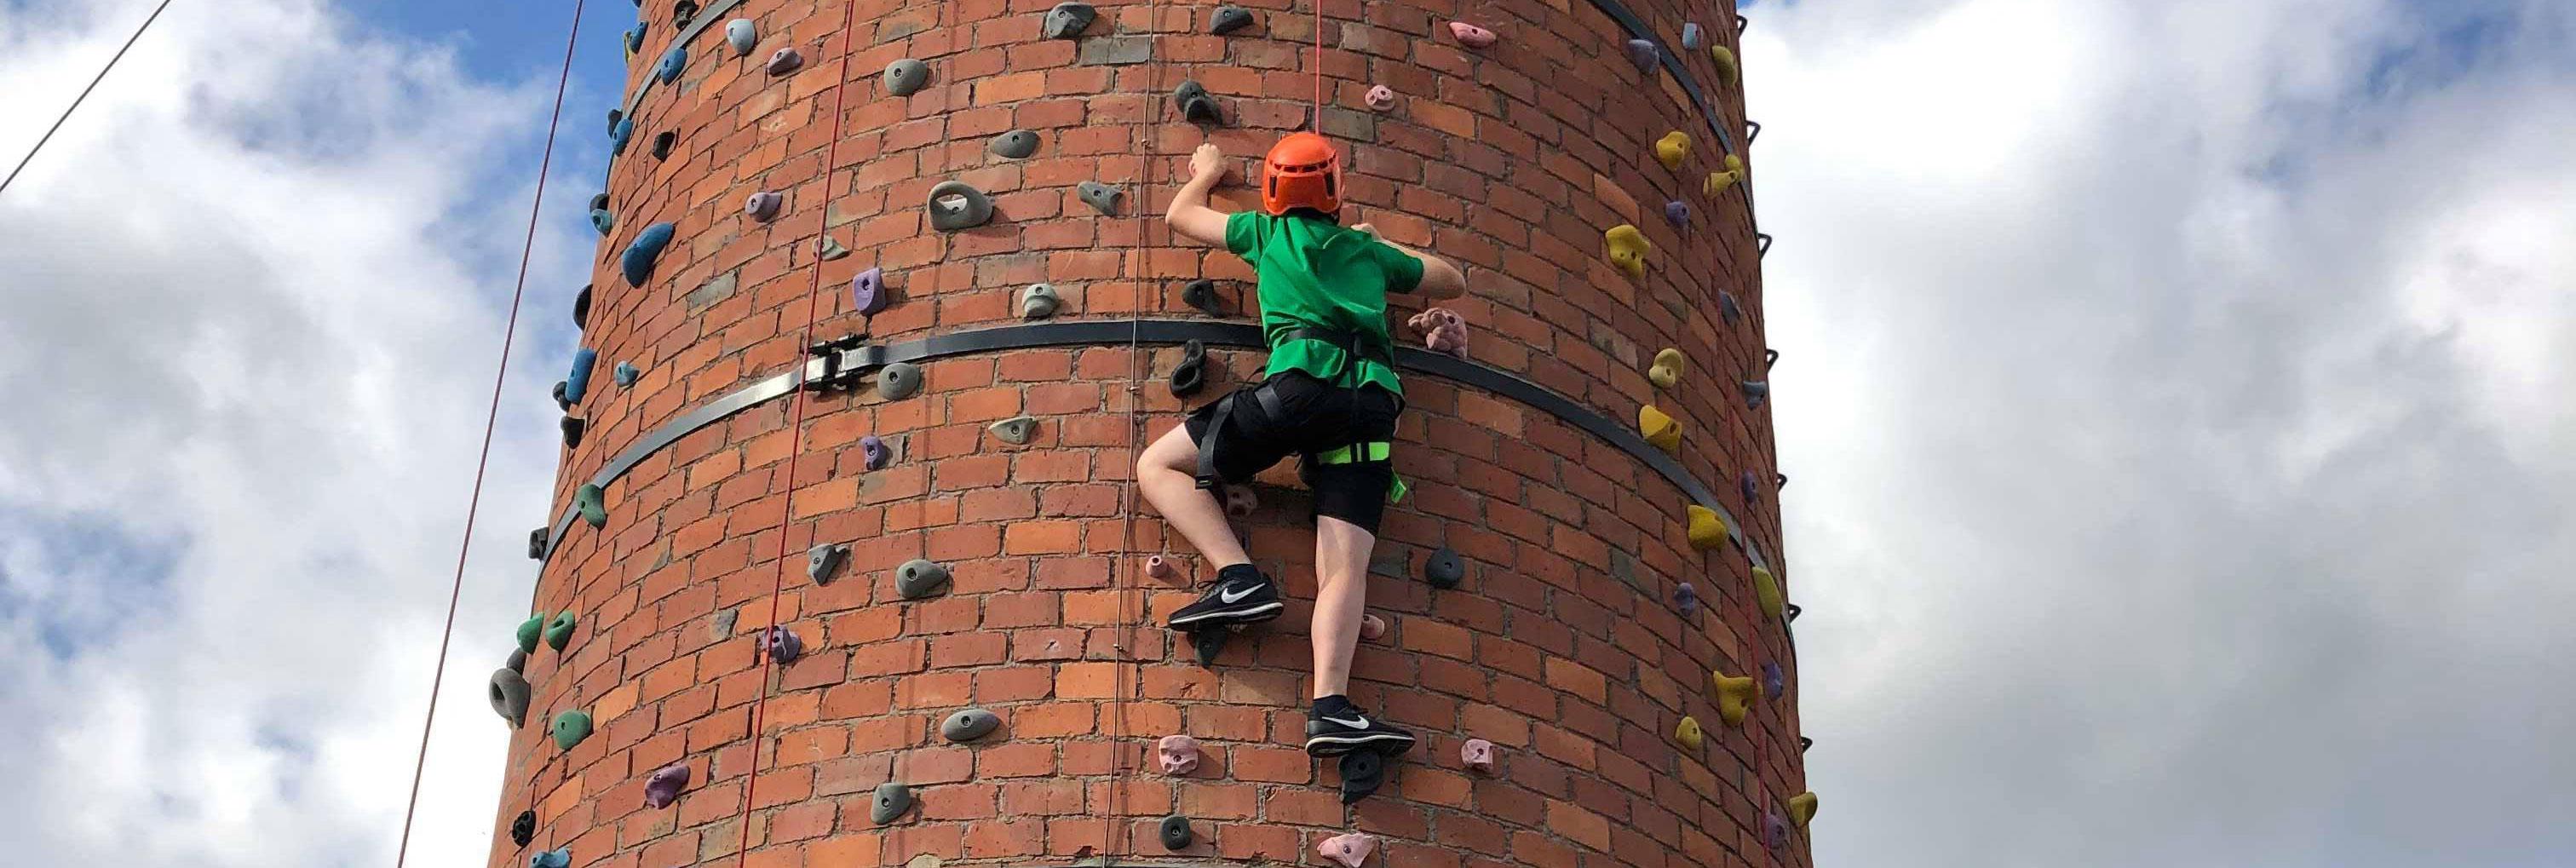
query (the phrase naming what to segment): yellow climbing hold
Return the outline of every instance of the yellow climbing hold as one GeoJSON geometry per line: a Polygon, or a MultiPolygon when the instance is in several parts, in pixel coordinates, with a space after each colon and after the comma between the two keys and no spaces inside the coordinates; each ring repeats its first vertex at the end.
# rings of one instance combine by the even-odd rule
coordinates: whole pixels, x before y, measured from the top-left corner
{"type": "Polygon", "coordinates": [[[1703,195],[1711,197],[1715,197],[1721,195],[1739,180],[1739,176],[1731,171],[1711,172],[1705,180],[1703,186],[1703,195]]]}
{"type": "Polygon", "coordinates": [[[1669,389],[1675,386],[1685,367],[1685,358],[1677,348],[1664,348],[1657,353],[1647,373],[1649,380],[1658,388],[1669,389]]]}
{"type": "Polygon", "coordinates": [[[1687,537],[1693,548],[1701,550],[1713,549],[1723,545],[1729,540],[1729,531],[1723,519],[1712,509],[1695,504],[1687,506],[1687,537]]]}
{"type": "Polygon", "coordinates": [[[1747,177],[1746,167],[1739,155],[1730,153],[1725,155],[1722,160],[1725,169],[1739,179],[1747,177]]]}
{"type": "Polygon", "coordinates": [[[1818,807],[1817,796],[1811,791],[1802,793],[1787,800],[1789,816],[1793,824],[1800,828],[1805,828],[1816,812],[1818,807]]]}
{"type": "Polygon", "coordinates": [[[1727,726],[1734,727],[1741,726],[1758,691],[1755,679],[1751,676],[1728,677],[1719,672],[1711,672],[1711,678],[1716,692],[1718,706],[1722,720],[1727,726]]]}
{"type": "Polygon", "coordinates": [[[1677,457],[1681,438],[1681,429],[1677,421],[1652,405],[1642,405],[1639,411],[1639,430],[1648,442],[1669,454],[1677,457]]]}
{"type": "Polygon", "coordinates": [[[1693,144],[1692,138],[1686,133],[1677,130],[1668,133],[1655,144],[1655,151],[1658,160],[1670,170],[1678,170],[1683,162],[1690,156],[1693,144]]]}
{"type": "Polygon", "coordinates": [[[1700,724],[1694,717],[1684,716],[1676,727],[1675,738],[1684,747],[1693,751],[1700,750],[1704,743],[1704,735],[1700,724]]]}
{"type": "Polygon", "coordinates": [[[1777,620],[1782,616],[1784,604],[1782,593],[1774,575],[1766,568],[1756,565],[1752,570],[1752,582],[1759,608],[1766,617],[1777,620]]]}
{"type": "Polygon", "coordinates": [[[1605,231],[1609,258],[1613,264],[1633,279],[1642,279],[1645,267],[1644,256],[1652,250],[1652,246],[1634,225],[1622,224],[1605,231]]]}
{"type": "Polygon", "coordinates": [[[1712,45],[1710,51],[1713,62],[1717,69],[1719,81],[1725,86],[1734,86],[1738,84],[1740,72],[1736,56],[1730,49],[1723,45],[1712,45]]]}

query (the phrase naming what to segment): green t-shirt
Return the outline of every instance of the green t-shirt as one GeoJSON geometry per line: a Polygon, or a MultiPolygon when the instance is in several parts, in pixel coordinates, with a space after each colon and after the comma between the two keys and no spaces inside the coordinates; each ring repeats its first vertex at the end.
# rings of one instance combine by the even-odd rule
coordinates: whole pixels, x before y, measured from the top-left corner
{"type": "Polygon", "coordinates": [[[1306,339],[1282,341],[1285,333],[1298,328],[1320,328],[1359,333],[1387,348],[1394,346],[1385,316],[1386,294],[1413,292],[1424,275],[1421,261],[1366,234],[1307,216],[1273,216],[1259,212],[1237,212],[1227,218],[1226,247],[1253,266],[1258,278],[1257,291],[1263,314],[1263,334],[1273,348],[1265,375],[1294,369],[1333,383],[1347,361],[1354,366],[1346,383],[1376,385],[1398,395],[1402,392],[1393,368],[1375,359],[1345,360],[1346,352],[1328,341],[1306,339]]]}

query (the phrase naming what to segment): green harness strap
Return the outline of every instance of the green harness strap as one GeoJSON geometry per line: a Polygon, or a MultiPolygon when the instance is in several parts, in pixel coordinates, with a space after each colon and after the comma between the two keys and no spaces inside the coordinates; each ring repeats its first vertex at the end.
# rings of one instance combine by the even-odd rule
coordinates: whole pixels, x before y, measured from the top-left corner
{"type": "MultiPolygon", "coordinates": [[[[1356,449],[1352,446],[1344,446],[1316,453],[1316,461],[1321,464],[1334,465],[1389,460],[1393,443],[1384,441],[1374,441],[1358,445],[1356,449]]],[[[1388,497],[1389,504],[1400,502],[1409,489],[1402,479],[1391,474],[1391,484],[1388,497]]]]}

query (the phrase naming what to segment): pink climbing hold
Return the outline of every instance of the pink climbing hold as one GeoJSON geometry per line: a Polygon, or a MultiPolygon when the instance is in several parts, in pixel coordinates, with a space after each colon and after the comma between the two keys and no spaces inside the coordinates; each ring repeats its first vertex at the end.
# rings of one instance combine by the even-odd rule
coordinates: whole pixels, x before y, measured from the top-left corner
{"type": "Polygon", "coordinates": [[[1149,577],[1160,580],[1170,580],[1178,577],[1178,572],[1167,559],[1159,555],[1148,557],[1146,568],[1149,577]]]}
{"type": "Polygon", "coordinates": [[[1431,307],[1410,318],[1406,323],[1409,329],[1421,335],[1426,348],[1432,351],[1447,353],[1460,358],[1466,358],[1466,323],[1462,315],[1444,307],[1431,307]]]}
{"type": "Polygon", "coordinates": [[[1470,739],[1463,744],[1461,750],[1462,761],[1468,769],[1483,773],[1490,774],[1495,771],[1496,749],[1491,742],[1481,739],[1470,739]]]}
{"type": "Polygon", "coordinates": [[[1390,627],[1384,619],[1372,613],[1363,613],[1359,633],[1361,639],[1373,641],[1383,638],[1390,627]]]}
{"type": "Polygon", "coordinates": [[[1449,25],[1450,30],[1460,43],[1472,48],[1485,48],[1495,44],[1499,37],[1492,31],[1466,22],[1451,21],[1449,25]]]}
{"type": "Polygon", "coordinates": [[[1396,100],[1395,92],[1386,85],[1377,85],[1370,88],[1364,95],[1364,103],[1373,110],[1384,111],[1392,108],[1396,100]]]}
{"type": "Polygon", "coordinates": [[[662,768],[651,774],[646,782],[644,797],[646,805],[650,808],[657,809],[668,807],[676,801],[691,779],[691,771],[688,765],[681,763],[662,768]]]}
{"type": "Polygon", "coordinates": [[[1348,868],[1360,868],[1373,851],[1376,843],[1375,838],[1365,834],[1353,832],[1327,838],[1318,845],[1318,853],[1348,868]]]}
{"type": "Polygon", "coordinates": [[[1156,747],[1157,758],[1164,773],[1170,775],[1184,775],[1194,771],[1200,761],[1200,749],[1198,740],[1186,735],[1171,735],[1161,738],[1156,747]]]}

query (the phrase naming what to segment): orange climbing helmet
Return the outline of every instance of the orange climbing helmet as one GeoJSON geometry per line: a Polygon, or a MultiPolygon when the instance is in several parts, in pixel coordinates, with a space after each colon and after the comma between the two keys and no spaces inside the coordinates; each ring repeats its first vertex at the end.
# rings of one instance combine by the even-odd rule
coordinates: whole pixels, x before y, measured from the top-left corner
{"type": "Polygon", "coordinates": [[[1267,213],[1277,217],[1297,208],[1312,209],[1328,217],[1338,215],[1342,172],[1338,153],[1325,138],[1312,132],[1296,132],[1283,137],[1265,156],[1261,182],[1262,206],[1267,213]]]}

